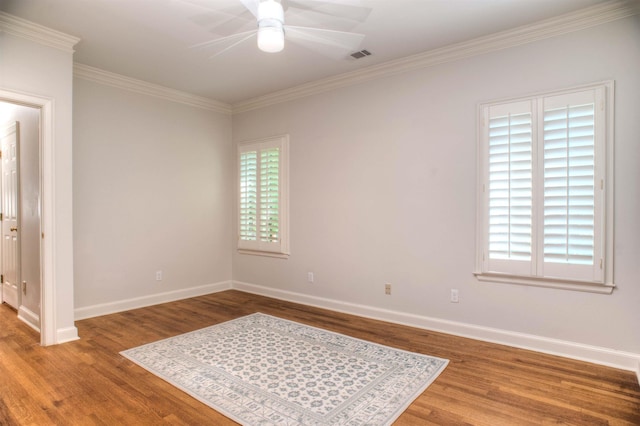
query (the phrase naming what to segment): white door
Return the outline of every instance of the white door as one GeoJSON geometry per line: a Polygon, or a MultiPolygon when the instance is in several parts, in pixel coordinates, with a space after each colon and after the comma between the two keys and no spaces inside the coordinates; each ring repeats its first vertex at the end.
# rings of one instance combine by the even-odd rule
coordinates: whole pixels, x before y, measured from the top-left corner
{"type": "Polygon", "coordinates": [[[18,167],[19,123],[15,122],[5,127],[0,134],[1,142],[0,146],[2,162],[2,276],[2,300],[18,310],[20,293],[18,289],[19,275],[19,244],[18,221],[18,167]]]}

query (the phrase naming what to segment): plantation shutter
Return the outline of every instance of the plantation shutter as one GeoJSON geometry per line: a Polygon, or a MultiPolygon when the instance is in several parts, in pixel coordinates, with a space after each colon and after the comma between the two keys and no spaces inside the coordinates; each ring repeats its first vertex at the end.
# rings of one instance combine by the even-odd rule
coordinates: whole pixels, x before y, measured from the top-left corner
{"type": "Polygon", "coordinates": [[[499,102],[481,105],[478,173],[482,180],[479,191],[477,276],[485,275],[501,281],[553,286],[566,283],[612,284],[611,259],[606,267],[605,253],[611,258],[611,225],[606,216],[612,209],[611,199],[605,196],[606,188],[612,188],[612,178],[607,171],[612,150],[607,144],[610,137],[607,128],[613,119],[610,113],[612,86],[598,84],[571,90],[555,92],[506,102],[499,102]]]}
{"type": "Polygon", "coordinates": [[[238,220],[238,248],[247,251],[288,254],[288,246],[286,217],[288,202],[287,162],[288,142],[287,137],[279,137],[255,142],[239,144],[238,149],[239,169],[238,220]]]}
{"type": "Polygon", "coordinates": [[[248,151],[240,153],[240,161],[239,166],[240,170],[239,219],[239,239],[246,241],[257,241],[257,216],[258,212],[257,195],[257,151],[248,151]]]}
{"type": "Polygon", "coordinates": [[[596,279],[600,276],[596,258],[600,252],[598,248],[600,236],[599,223],[602,212],[598,205],[596,188],[597,146],[596,104],[597,93],[595,89],[581,92],[544,98],[543,106],[543,216],[543,268],[546,275],[572,279],[596,279]]]}
{"type": "Polygon", "coordinates": [[[280,151],[278,147],[266,149],[261,151],[260,156],[260,240],[266,242],[278,242],[279,238],[279,165],[280,151]]]}
{"type": "Polygon", "coordinates": [[[533,199],[533,111],[532,102],[526,101],[494,106],[489,108],[487,137],[488,147],[488,186],[486,190],[488,199],[488,263],[491,270],[507,271],[513,273],[527,274],[531,272],[533,243],[532,234],[533,199]]]}

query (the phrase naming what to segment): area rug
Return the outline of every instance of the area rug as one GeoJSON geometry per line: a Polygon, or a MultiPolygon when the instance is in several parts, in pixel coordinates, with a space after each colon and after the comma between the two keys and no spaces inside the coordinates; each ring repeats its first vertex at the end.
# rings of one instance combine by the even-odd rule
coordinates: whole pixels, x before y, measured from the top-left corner
{"type": "Polygon", "coordinates": [[[448,360],[400,350],[263,314],[257,313],[223,323],[121,352],[122,355],[242,425],[387,425],[392,423],[436,378],[446,367],[448,360]]]}

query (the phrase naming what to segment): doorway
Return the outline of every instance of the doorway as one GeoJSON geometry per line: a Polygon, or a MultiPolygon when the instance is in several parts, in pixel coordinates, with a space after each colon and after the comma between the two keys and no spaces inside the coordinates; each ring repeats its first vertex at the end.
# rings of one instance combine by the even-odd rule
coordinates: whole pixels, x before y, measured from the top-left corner
{"type": "Polygon", "coordinates": [[[0,163],[0,209],[2,244],[0,244],[0,281],[2,281],[2,301],[16,309],[18,318],[39,332],[41,331],[41,194],[40,135],[41,113],[40,108],[4,102],[0,102],[0,151],[2,156],[0,163]]]}

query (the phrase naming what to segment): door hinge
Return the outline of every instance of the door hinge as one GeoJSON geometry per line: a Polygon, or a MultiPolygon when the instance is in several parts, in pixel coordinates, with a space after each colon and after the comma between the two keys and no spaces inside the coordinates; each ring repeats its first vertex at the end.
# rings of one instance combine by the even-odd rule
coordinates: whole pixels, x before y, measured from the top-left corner
{"type": "Polygon", "coordinates": [[[4,276],[2,273],[0,276],[0,283],[4,283],[4,276]]]}
{"type": "Polygon", "coordinates": [[[603,260],[601,257],[600,262],[600,269],[603,269],[603,260]]]}
{"type": "Polygon", "coordinates": [[[4,220],[3,219],[3,215],[4,214],[0,213],[0,221],[4,220]]]}

